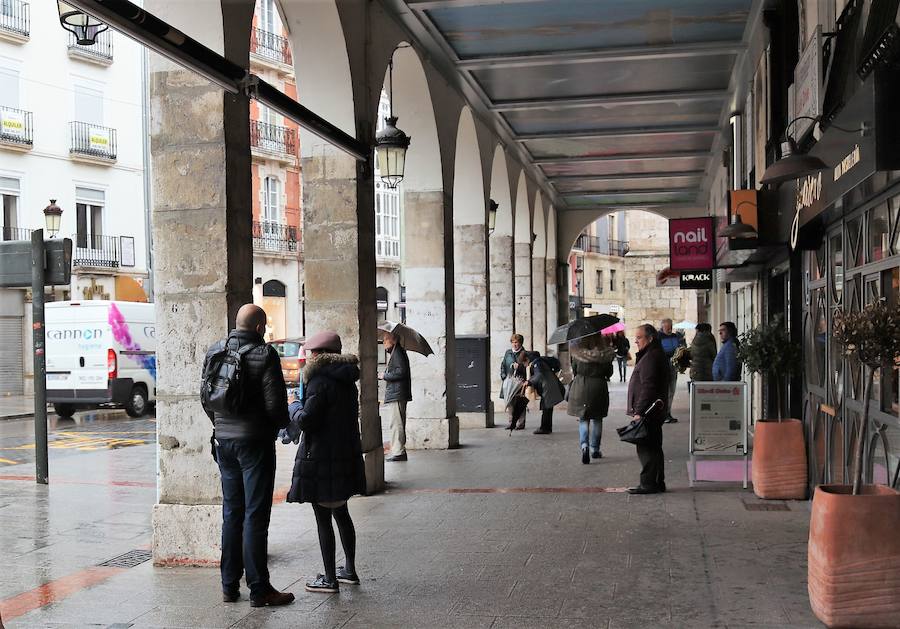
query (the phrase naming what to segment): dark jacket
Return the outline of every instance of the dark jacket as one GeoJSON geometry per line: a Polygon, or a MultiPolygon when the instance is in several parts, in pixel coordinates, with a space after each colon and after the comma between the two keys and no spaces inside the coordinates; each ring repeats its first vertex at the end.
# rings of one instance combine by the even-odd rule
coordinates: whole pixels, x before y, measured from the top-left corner
{"type": "Polygon", "coordinates": [[[354,495],[364,493],[366,484],[358,419],[359,412],[357,382],[360,372],[356,355],[322,354],[307,360],[303,375],[304,384],[304,401],[292,403],[290,408],[291,420],[288,430],[290,436],[295,437],[302,432],[300,447],[296,455],[291,486],[287,498],[287,502],[331,502],[345,500],[354,495]]]}
{"type": "Polygon", "coordinates": [[[742,364],[737,355],[737,346],[734,339],[730,338],[724,341],[713,363],[712,372],[714,381],[740,381],[742,374],[742,364]]]}
{"type": "Polygon", "coordinates": [[[616,349],[616,357],[623,358],[627,356],[630,350],[630,342],[627,337],[617,335],[614,340],[614,345],[616,349]]]}
{"type": "Polygon", "coordinates": [[[257,439],[274,440],[279,430],[288,424],[287,394],[279,357],[276,350],[264,342],[262,336],[253,331],[233,330],[226,340],[218,342],[208,350],[204,363],[204,372],[212,354],[222,349],[226,342],[235,349],[250,345],[255,346],[245,353],[242,362],[243,406],[237,414],[227,415],[206,411],[215,426],[216,439],[257,439]]]}
{"type": "MultiPolygon", "coordinates": [[[[670,364],[663,350],[659,340],[654,340],[650,345],[636,354],[635,362],[628,388],[626,411],[628,415],[635,416],[642,415],[658,398],[666,402],[668,394],[668,385],[671,371],[670,364]]],[[[665,410],[664,406],[650,418],[661,422],[665,415],[665,410]]]]}
{"type": "Polygon", "coordinates": [[[500,366],[500,374],[501,380],[505,380],[508,376],[513,375],[513,369],[512,365],[515,363],[521,364],[525,352],[524,347],[517,352],[511,349],[506,350],[506,352],[500,366]]]}
{"type": "Polygon", "coordinates": [[[698,332],[695,336],[690,347],[691,362],[690,371],[690,377],[692,381],[703,382],[708,382],[713,380],[713,361],[715,360],[717,349],[716,344],[716,340],[710,332],[698,332]]]}
{"type": "Polygon", "coordinates": [[[527,381],[541,396],[540,405],[541,410],[550,409],[564,400],[564,388],[556,374],[562,369],[559,360],[551,356],[535,358],[530,364],[531,377],[527,381]]]}
{"type": "Polygon", "coordinates": [[[686,342],[684,336],[676,332],[668,333],[662,332],[660,329],[659,334],[659,340],[662,348],[666,356],[671,359],[679,346],[685,346],[686,342]]]}
{"type": "Polygon", "coordinates": [[[609,399],[608,382],[613,373],[612,362],[584,362],[576,359],[572,361],[573,380],[570,386],[567,413],[572,416],[591,419],[602,419],[608,415],[609,407],[609,399]]]}
{"type": "Polygon", "coordinates": [[[386,386],[384,403],[412,400],[410,367],[407,352],[399,344],[395,344],[392,350],[383,376],[386,386]]]}

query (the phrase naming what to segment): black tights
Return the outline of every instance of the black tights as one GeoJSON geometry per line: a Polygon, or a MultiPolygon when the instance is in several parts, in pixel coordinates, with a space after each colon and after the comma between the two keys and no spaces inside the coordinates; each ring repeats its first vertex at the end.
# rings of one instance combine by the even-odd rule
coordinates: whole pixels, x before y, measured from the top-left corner
{"type": "Polygon", "coordinates": [[[312,505],[316,519],[319,539],[325,570],[325,575],[330,581],[334,581],[336,577],[335,557],[336,545],[334,531],[331,523],[332,515],[336,521],[345,557],[345,569],[351,573],[355,573],[355,561],[356,539],[354,526],[346,503],[342,506],[333,509],[314,503],[312,505]]]}

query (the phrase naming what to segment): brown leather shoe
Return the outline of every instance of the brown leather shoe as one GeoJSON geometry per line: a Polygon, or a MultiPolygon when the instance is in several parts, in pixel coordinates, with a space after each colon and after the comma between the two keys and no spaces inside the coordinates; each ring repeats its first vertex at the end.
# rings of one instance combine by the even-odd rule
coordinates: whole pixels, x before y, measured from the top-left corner
{"type": "Polygon", "coordinates": [[[294,593],[284,592],[280,592],[276,590],[272,590],[271,592],[258,598],[251,598],[251,607],[282,606],[294,602],[295,598],[294,593]]]}

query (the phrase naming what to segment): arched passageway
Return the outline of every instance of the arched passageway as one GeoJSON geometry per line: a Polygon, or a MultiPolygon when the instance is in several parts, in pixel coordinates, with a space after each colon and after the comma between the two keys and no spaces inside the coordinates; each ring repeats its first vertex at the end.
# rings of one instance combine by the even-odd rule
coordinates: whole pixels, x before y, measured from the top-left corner
{"type": "Polygon", "coordinates": [[[514,272],[515,286],[514,290],[515,304],[515,332],[521,334],[527,338],[525,344],[528,348],[533,343],[532,324],[532,259],[531,248],[532,242],[531,219],[531,212],[525,174],[521,173],[519,177],[514,208],[514,272]]]}
{"type": "Polygon", "coordinates": [[[531,274],[532,288],[532,339],[530,346],[539,353],[545,354],[547,349],[546,282],[546,238],[545,215],[543,200],[539,192],[535,196],[532,227],[532,270],[531,274]]]}
{"type": "Polygon", "coordinates": [[[513,258],[514,241],[513,232],[513,214],[510,179],[506,152],[502,145],[498,145],[494,152],[491,176],[491,192],[490,197],[497,205],[494,229],[489,238],[490,254],[490,292],[491,349],[490,378],[491,384],[491,399],[496,402],[499,397],[500,381],[497,375],[497,369],[509,345],[509,339],[515,330],[514,313],[515,300],[514,296],[515,280],[513,258]]]}

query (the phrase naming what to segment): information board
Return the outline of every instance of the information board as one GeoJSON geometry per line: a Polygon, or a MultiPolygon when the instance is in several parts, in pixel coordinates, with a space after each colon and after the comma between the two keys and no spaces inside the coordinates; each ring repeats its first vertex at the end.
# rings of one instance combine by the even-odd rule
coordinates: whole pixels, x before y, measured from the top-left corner
{"type": "Polygon", "coordinates": [[[690,424],[691,454],[743,456],[748,452],[747,427],[747,384],[743,382],[694,382],[691,387],[690,402],[690,424]]]}

